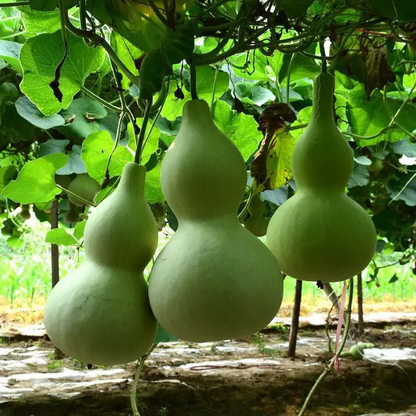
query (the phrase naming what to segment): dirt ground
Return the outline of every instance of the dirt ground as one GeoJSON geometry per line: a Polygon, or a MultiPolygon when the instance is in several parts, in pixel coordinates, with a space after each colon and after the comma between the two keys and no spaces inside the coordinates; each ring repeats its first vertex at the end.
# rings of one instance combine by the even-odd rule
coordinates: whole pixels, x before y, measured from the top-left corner
{"type": "MultiPolygon", "coordinates": [[[[332,355],[328,351],[328,342],[324,330],[309,327],[300,331],[296,359],[286,358],[288,332],[283,326],[244,340],[202,344],[174,343],[160,344],[151,355],[141,377],[138,400],[142,416],[296,416],[315,381],[332,355]]],[[[84,364],[68,358],[56,359],[52,344],[42,337],[19,337],[4,338],[0,348],[0,416],[127,416],[132,414],[129,397],[135,368],[134,364],[123,366],[86,368],[84,364]]],[[[317,390],[306,415],[323,416],[339,416],[386,412],[394,413],[407,412],[416,415],[416,322],[398,325],[388,325],[383,328],[368,328],[361,340],[374,343],[376,348],[365,350],[365,361],[341,360],[341,370],[330,373],[317,390]]],[[[350,339],[348,346],[353,345],[359,339],[350,339]]]]}

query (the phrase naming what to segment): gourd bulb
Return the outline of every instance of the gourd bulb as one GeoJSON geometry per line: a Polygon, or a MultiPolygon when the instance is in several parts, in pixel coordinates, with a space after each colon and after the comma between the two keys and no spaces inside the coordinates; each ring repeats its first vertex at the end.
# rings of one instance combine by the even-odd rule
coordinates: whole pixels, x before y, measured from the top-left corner
{"type": "Polygon", "coordinates": [[[47,333],[54,344],[65,353],[85,363],[104,365],[122,364],[136,360],[146,353],[152,344],[156,333],[157,323],[151,311],[148,299],[148,289],[142,273],[157,249],[158,233],[156,224],[144,195],[145,177],[145,168],[134,163],[128,163],[124,169],[120,183],[116,190],[93,211],[87,222],[84,235],[86,259],[81,265],[66,276],[56,285],[48,299],[45,309],[44,322],[47,333]]]}
{"type": "Polygon", "coordinates": [[[363,208],[345,194],[345,188],[353,169],[353,153],[348,143],[334,122],[333,111],[334,77],[327,73],[322,73],[314,80],[314,96],[312,117],[308,126],[295,145],[292,157],[292,168],[298,191],[277,209],[269,224],[266,237],[268,246],[278,260],[283,272],[299,280],[334,282],[348,279],[362,271],[371,260],[375,250],[377,236],[372,220],[363,208]]]}
{"type": "Polygon", "coordinates": [[[149,297],[152,310],[158,321],[167,331],[181,339],[194,342],[214,341],[247,336],[260,330],[274,318],[281,304],[283,293],[282,277],[276,260],[264,244],[249,232],[238,222],[237,212],[244,195],[247,177],[245,162],[237,148],[214,124],[207,103],[201,100],[192,100],[185,103],[180,131],[165,156],[161,170],[161,182],[164,195],[179,223],[178,229],[156,260],[149,279],[149,297]]]}

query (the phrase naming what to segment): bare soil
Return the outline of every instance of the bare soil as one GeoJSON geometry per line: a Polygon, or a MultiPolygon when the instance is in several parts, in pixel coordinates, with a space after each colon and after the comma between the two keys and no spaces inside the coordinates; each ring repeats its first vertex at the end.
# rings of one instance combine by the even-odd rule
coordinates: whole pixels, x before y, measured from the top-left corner
{"type": "MultiPolygon", "coordinates": [[[[282,326],[279,331],[271,331],[243,340],[201,344],[171,343],[160,344],[151,355],[141,376],[138,401],[141,407],[141,416],[296,416],[311,388],[331,357],[325,332],[321,329],[305,328],[299,334],[297,357],[293,359],[285,358],[289,333],[282,326]]],[[[53,345],[44,338],[29,337],[24,341],[21,336],[8,338],[0,347],[0,416],[127,416],[132,414],[129,397],[135,368],[135,364],[87,369],[85,365],[69,358],[55,359],[53,345]]],[[[416,323],[406,324],[367,329],[361,340],[374,343],[377,349],[365,351],[373,354],[363,361],[341,360],[341,369],[328,375],[318,388],[311,402],[307,415],[322,416],[359,415],[365,413],[416,413],[416,323]]],[[[359,339],[351,339],[349,345],[356,343],[359,339]]]]}

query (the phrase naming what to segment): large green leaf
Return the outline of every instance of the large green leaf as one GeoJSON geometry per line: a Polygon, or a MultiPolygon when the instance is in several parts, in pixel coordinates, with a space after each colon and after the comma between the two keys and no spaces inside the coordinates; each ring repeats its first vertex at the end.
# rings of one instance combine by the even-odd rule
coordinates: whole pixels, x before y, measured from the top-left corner
{"type": "MultiPolygon", "coordinates": [[[[358,135],[365,136],[377,135],[382,129],[389,125],[391,118],[390,113],[394,115],[401,106],[403,102],[392,98],[383,99],[383,95],[379,90],[375,90],[372,94],[370,100],[366,100],[366,94],[362,86],[359,86],[350,91],[348,107],[352,132],[358,135]]],[[[401,111],[396,121],[407,130],[412,131],[415,129],[416,107],[413,103],[407,103],[401,111]]],[[[389,141],[394,142],[403,139],[404,131],[398,128],[388,130],[388,131],[374,139],[358,141],[363,146],[367,146],[376,144],[381,141],[389,141]]]]}
{"type": "Polygon", "coordinates": [[[74,96],[80,89],[89,74],[99,69],[105,57],[103,48],[88,48],[83,39],[68,33],[68,55],[59,71],[57,70],[65,56],[65,50],[61,30],[52,34],[42,34],[28,40],[21,50],[20,58],[24,73],[21,89],[32,102],[36,104],[40,111],[46,115],[52,115],[69,106],[74,96]]]}
{"type": "MultiPolygon", "coordinates": [[[[146,139],[144,149],[143,148],[141,162],[144,166],[148,162],[153,153],[159,148],[160,130],[155,124],[152,129],[153,121],[150,119],[148,124],[148,128],[146,132],[146,139]],[[150,130],[150,135],[148,134],[150,130]]],[[[129,146],[135,153],[137,148],[136,143],[136,138],[133,132],[132,124],[129,124],[129,129],[130,141],[129,146]]],[[[136,119],[137,126],[141,129],[143,122],[143,118],[136,119]]]]}
{"type": "Polygon", "coordinates": [[[162,192],[160,180],[160,169],[161,165],[159,165],[146,174],[146,178],[145,193],[147,201],[151,204],[162,202],[164,201],[164,197],[162,192]]]}
{"type": "Polygon", "coordinates": [[[47,232],[45,240],[45,242],[53,244],[67,246],[76,245],[78,242],[76,238],[72,235],[68,233],[66,229],[60,228],[56,229],[53,229],[47,232]]]}
{"type": "Polygon", "coordinates": [[[293,58],[291,54],[286,54],[283,61],[284,61],[283,65],[279,74],[279,82],[281,83],[287,80],[288,74],[289,69],[290,69],[290,83],[307,78],[313,79],[316,75],[320,73],[320,68],[313,59],[304,56],[297,53],[293,58]],[[289,64],[292,58],[291,66],[289,68],[289,64]]]}
{"type": "MultiPolygon", "coordinates": [[[[58,1],[59,0],[29,0],[31,8],[35,10],[44,11],[48,11],[55,10],[58,6],[59,8],[58,1]]],[[[64,0],[63,3],[66,8],[70,8],[74,6],[78,3],[78,0],[64,0]]]]}
{"type": "Polygon", "coordinates": [[[232,57],[230,57],[229,61],[232,65],[232,69],[235,75],[239,77],[247,79],[251,81],[255,80],[264,81],[269,80],[268,72],[268,60],[266,56],[259,51],[255,50],[249,54],[245,53],[236,55],[232,57]]]}
{"type": "Polygon", "coordinates": [[[100,183],[102,183],[105,178],[107,168],[108,166],[110,178],[121,175],[123,168],[126,163],[134,160],[134,154],[124,146],[119,145],[113,153],[114,142],[109,133],[105,131],[99,131],[89,135],[82,145],[82,154],[81,156],[87,168],[89,175],[100,183]]]}
{"type": "Polygon", "coordinates": [[[148,52],[161,46],[164,42],[168,29],[156,16],[151,7],[147,4],[134,1],[94,0],[87,0],[87,9],[93,16],[116,30],[119,34],[142,50],[148,52]]]}
{"type": "Polygon", "coordinates": [[[416,2],[407,0],[365,0],[364,2],[368,4],[375,13],[380,15],[384,17],[388,17],[392,19],[397,19],[402,20],[408,22],[414,22],[416,19],[416,2]]]}
{"type": "MultiPolygon", "coordinates": [[[[216,69],[209,66],[203,66],[201,67],[197,67],[196,73],[198,98],[206,101],[210,104],[212,99],[216,69]]],[[[173,92],[169,94],[167,98],[161,114],[164,117],[172,121],[182,115],[183,107],[185,103],[191,99],[191,95],[187,90],[183,89],[184,99],[179,99],[174,96],[173,92]]],[[[215,99],[220,97],[228,87],[229,83],[229,75],[225,72],[219,71],[217,76],[215,94],[215,99]]]]}
{"type": "MultiPolygon", "coordinates": [[[[140,75],[136,66],[136,62],[144,52],[142,51],[126,39],[124,38],[116,32],[113,32],[111,36],[111,44],[116,53],[119,58],[134,75],[140,75]]],[[[129,89],[130,81],[122,73],[122,85],[124,89],[129,89]]]]}
{"type": "Polygon", "coordinates": [[[1,58],[15,69],[17,72],[22,73],[21,65],[19,60],[19,56],[22,46],[21,44],[11,41],[4,40],[0,40],[0,58],[1,58]]]}
{"type": "Polygon", "coordinates": [[[48,202],[62,191],[55,184],[55,177],[56,171],[64,166],[68,160],[67,156],[60,154],[52,154],[27,163],[23,167],[19,173],[17,179],[9,183],[3,190],[1,195],[21,204],[28,204],[38,202],[48,202]]]}
{"type": "Polygon", "coordinates": [[[416,206],[416,176],[414,173],[410,173],[401,178],[393,178],[388,181],[386,185],[388,192],[392,199],[397,200],[401,200],[405,202],[409,206],[416,206]]]}
{"type": "Polygon", "coordinates": [[[36,35],[42,33],[53,33],[57,31],[61,28],[60,14],[58,10],[52,11],[42,11],[32,10],[26,7],[25,6],[22,16],[23,22],[27,33],[24,36],[29,37],[28,35],[36,35]]]}
{"type": "Polygon", "coordinates": [[[67,151],[67,147],[71,141],[64,139],[65,140],[49,139],[49,140],[41,144],[39,152],[40,156],[44,156],[52,154],[60,153],[68,156],[68,163],[63,167],[57,171],[57,175],[69,175],[74,173],[79,174],[86,173],[87,171],[84,163],[81,157],[81,146],[77,145],[73,145],[71,151],[67,151]]]}
{"type": "Polygon", "coordinates": [[[240,113],[240,114],[233,110],[231,108],[228,104],[221,100],[217,100],[214,105],[213,117],[216,124],[221,131],[231,140],[235,143],[246,161],[251,156],[253,152],[257,150],[259,143],[262,138],[262,134],[257,130],[258,125],[253,117],[240,113]]]}
{"type": "Polygon", "coordinates": [[[194,22],[186,21],[181,24],[176,25],[175,30],[168,29],[166,36],[159,48],[151,50],[144,58],[140,69],[140,74],[139,97],[146,100],[150,99],[153,95],[161,90],[163,79],[168,75],[172,73],[172,65],[180,62],[184,60],[189,60],[192,55],[194,48],[194,30],[195,32],[194,22]]]}
{"type": "Polygon", "coordinates": [[[65,119],[61,116],[59,114],[55,114],[50,116],[46,116],[40,112],[36,105],[31,102],[26,96],[23,96],[18,99],[15,104],[16,105],[16,109],[19,115],[36,127],[46,130],[50,129],[54,127],[61,126],[65,123],[65,119]]]}
{"type": "Polygon", "coordinates": [[[285,11],[287,16],[291,18],[295,18],[299,17],[305,13],[309,7],[315,0],[277,0],[277,5],[280,9],[285,11]]]}
{"type": "Polygon", "coordinates": [[[67,124],[58,129],[67,137],[71,137],[85,139],[90,134],[99,130],[104,130],[99,122],[107,116],[107,111],[104,106],[88,97],[81,97],[72,101],[72,102],[67,109],[61,111],[61,116],[65,119],[67,124]]]}

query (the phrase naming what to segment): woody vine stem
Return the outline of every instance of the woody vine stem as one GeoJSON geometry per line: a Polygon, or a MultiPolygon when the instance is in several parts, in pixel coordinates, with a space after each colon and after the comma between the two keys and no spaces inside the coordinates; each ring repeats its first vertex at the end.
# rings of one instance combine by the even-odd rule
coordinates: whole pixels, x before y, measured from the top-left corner
{"type": "Polygon", "coordinates": [[[352,307],[354,291],[354,280],[352,277],[349,281],[349,293],[348,306],[346,310],[345,309],[346,318],[343,336],[341,343],[338,350],[335,355],[331,360],[314,384],[309,393],[298,415],[299,416],[303,416],[306,412],[308,406],[311,400],[313,395],[317,389],[320,384],[324,379],[333,369],[338,359],[338,358],[344,347],[348,336],[351,319],[352,307]]]}

